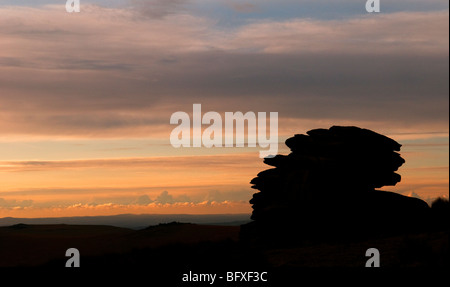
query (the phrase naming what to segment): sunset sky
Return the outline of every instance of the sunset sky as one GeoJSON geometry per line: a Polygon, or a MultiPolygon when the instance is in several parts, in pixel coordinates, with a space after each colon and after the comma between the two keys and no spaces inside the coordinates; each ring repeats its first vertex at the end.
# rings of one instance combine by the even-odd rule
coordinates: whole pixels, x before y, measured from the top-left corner
{"type": "Polygon", "coordinates": [[[182,111],[192,114],[193,104],[200,103],[204,112],[279,112],[279,154],[289,154],[283,141],[295,134],[336,125],[354,125],[370,129],[393,138],[403,145],[401,154],[407,162],[398,170],[403,180],[396,186],[382,189],[417,196],[425,200],[449,195],[449,2],[441,0],[381,0],[381,13],[366,13],[364,0],[325,1],[321,0],[81,0],[81,13],[66,13],[65,0],[0,0],[0,217],[45,217],[134,213],[251,213],[249,201],[254,193],[248,182],[259,172],[267,168],[259,157],[259,148],[173,148],[168,140],[173,127],[169,121],[173,112],[182,111]]]}

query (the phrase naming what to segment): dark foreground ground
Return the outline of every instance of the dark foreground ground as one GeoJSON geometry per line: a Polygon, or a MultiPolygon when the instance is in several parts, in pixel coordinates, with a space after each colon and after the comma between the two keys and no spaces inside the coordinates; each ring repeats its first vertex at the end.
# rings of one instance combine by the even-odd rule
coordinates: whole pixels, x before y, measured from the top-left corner
{"type": "MultiPolygon", "coordinates": [[[[145,276],[137,270],[145,270],[145,275],[152,282],[164,280],[167,284],[145,286],[184,286],[183,275],[190,272],[198,274],[214,273],[225,278],[228,272],[269,272],[265,277],[269,282],[259,282],[257,286],[280,286],[277,282],[283,279],[300,280],[303,273],[310,273],[310,267],[355,267],[363,270],[367,260],[366,249],[377,248],[380,253],[380,267],[413,267],[438,268],[449,266],[449,231],[429,232],[350,242],[314,244],[310,243],[281,247],[252,244],[239,241],[240,226],[217,226],[173,223],[149,227],[142,230],[136,230],[107,226],[71,225],[25,225],[21,224],[0,228],[0,267],[46,267],[68,270],[65,265],[69,257],[65,257],[67,248],[77,248],[80,253],[80,268],[71,268],[71,270],[118,270],[123,275],[128,273],[132,276],[145,276]]],[[[194,286],[211,286],[210,282],[195,282],[194,286]]],[[[0,275],[7,275],[11,268],[0,268],[0,275]]],[[[227,282],[223,279],[224,286],[238,286],[236,282],[227,282]]],[[[221,283],[217,278],[214,287],[221,283]]],[[[119,275],[112,271],[109,276],[119,275]]],[[[244,281],[239,284],[249,284],[244,281]]]]}

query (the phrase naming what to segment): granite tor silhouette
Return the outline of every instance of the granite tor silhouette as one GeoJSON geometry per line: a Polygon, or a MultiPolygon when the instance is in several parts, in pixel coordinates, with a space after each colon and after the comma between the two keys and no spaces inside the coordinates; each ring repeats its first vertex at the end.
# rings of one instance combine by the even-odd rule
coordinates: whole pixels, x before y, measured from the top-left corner
{"type": "Polygon", "coordinates": [[[418,230],[424,227],[429,213],[429,206],[422,200],[408,197],[395,193],[377,190],[385,186],[395,186],[402,178],[396,171],[406,162],[399,153],[401,145],[392,139],[367,129],[352,127],[334,126],[328,129],[315,129],[303,134],[298,134],[286,140],[286,144],[291,150],[290,155],[278,155],[272,158],[266,158],[263,162],[273,168],[260,172],[251,182],[253,188],[259,190],[250,201],[253,208],[252,218],[253,222],[242,227],[242,237],[285,241],[287,237],[293,240],[306,239],[339,239],[388,234],[418,230]]]}

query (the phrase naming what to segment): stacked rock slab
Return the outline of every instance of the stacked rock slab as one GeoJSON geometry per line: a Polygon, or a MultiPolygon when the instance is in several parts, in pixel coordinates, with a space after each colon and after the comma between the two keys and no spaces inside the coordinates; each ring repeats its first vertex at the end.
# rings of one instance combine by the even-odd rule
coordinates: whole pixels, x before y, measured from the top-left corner
{"type": "Polygon", "coordinates": [[[401,145],[392,139],[372,131],[355,127],[334,126],[329,129],[317,129],[309,131],[306,135],[298,134],[286,140],[286,144],[291,150],[290,155],[280,155],[264,159],[265,163],[273,168],[260,172],[251,182],[253,188],[261,191],[253,195],[250,202],[253,206],[252,218],[255,222],[252,227],[269,233],[286,231],[293,227],[292,233],[305,233],[323,236],[325,231],[329,233],[361,231],[361,224],[380,224],[379,219],[392,215],[394,202],[399,204],[400,210],[404,211],[405,199],[411,208],[419,207],[423,209],[429,207],[423,202],[412,202],[400,195],[391,193],[384,193],[375,189],[385,186],[394,186],[402,179],[396,172],[405,162],[399,153],[401,145]],[[392,210],[383,210],[383,207],[388,207],[392,210]]]}

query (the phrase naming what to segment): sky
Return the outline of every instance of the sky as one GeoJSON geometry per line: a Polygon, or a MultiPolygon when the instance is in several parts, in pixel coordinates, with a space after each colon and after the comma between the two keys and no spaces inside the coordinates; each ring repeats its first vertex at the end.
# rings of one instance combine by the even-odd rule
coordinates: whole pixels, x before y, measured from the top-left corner
{"type": "Polygon", "coordinates": [[[259,172],[267,168],[259,157],[259,148],[174,148],[170,143],[170,134],[175,126],[170,124],[171,115],[180,110],[192,115],[193,104],[201,103],[203,112],[278,112],[279,154],[289,154],[283,140],[315,128],[328,128],[334,125],[350,125],[371,129],[394,139],[403,145],[401,154],[407,162],[398,170],[403,180],[396,186],[383,189],[428,200],[449,194],[449,1],[381,0],[381,13],[367,13],[363,0],[326,1],[320,0],[215,0],[81,0],[81,13],[66,13],[64,0],[0,0],[0,217],[41,217],[157,213],[251,213],[249,201],[254,193],[248,182],[259,172]]]}

